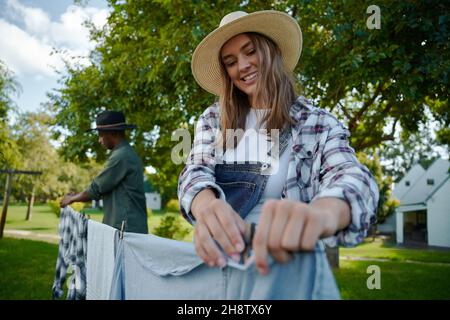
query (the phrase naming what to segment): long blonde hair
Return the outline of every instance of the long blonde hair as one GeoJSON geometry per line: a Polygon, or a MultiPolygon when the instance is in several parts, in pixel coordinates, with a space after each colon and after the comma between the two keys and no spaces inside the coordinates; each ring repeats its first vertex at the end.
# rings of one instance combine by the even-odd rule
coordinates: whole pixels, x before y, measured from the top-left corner
{"type": "MultiPolygon", "coordinates": [[[[294,122],[289,115],[289,111],[296,98],[295,86],[293,78],[290,72],[286,70],[283,63],[280,49],[272,40],[265,36],[257,33],[245,33],[251,40],[256,48],[256,52],[259,56],[259,78],[256,89],[255,100],[266,107],[271,109],[262,121],[265,125],[265,128],[270,135],[271,129],[283,129],[287,124],[291,124],[294,122]]],[[[218,57],[221,62],[222,76],[222,91],[219,98],[220,108],[220,119],[222,134],[218,141],[224,148],[231,145],[235,148],[239,139],[233,143],[227,142],[227,130],[231,129],[235,130],[240,129],[245,130],[246,117],[249,112],[251,107],[249,99],[247,95],[236,87],[233,84],[220,57],[218,57]]]]}

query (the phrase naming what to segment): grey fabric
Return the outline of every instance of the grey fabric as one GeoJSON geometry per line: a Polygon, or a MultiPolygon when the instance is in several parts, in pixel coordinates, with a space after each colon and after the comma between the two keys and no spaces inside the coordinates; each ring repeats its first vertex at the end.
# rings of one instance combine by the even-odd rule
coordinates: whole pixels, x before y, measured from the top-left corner
{"type": "Polygon", "coordinates": [[[242,271],[228,266],[224,268],[206,266],[197,255],[193,243],[182,242],[158,237],[153,235],[147,235],[132,233],[125,233],[124,238],[120,240],[116,258],[116,263],[111,293],[111,299],[171,299],[179,300],[188,299],[237,299],[241,300],[256,299],[340,299],[339,293],[324,252],[323,245],[319,242],[314,252],[306,253],[297,253],[290,262],[283,264],[275,263],[271,261],[269,274],[265,276],[259,274],[253,264],[248,270],[242,271]]]}
{"type": "Polygon", "coordinates": [[[115,259],[115,245],[117,242],[118,230],[108,225],[91,220],[88,220],[88,226],[87,257],[87,273],[86,280],[87,284],[86,295],[86,300],[104,300],[109,299],[113,275],[115,259]]]}

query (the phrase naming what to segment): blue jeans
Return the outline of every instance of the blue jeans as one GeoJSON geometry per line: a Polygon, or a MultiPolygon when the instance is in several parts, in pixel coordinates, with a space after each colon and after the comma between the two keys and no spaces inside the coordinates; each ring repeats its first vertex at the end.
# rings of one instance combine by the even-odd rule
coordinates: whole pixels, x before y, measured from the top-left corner
{"type": "MultiPolygon", "coordinates": [[[[289,299],[295,296],[305,299],[339,299],[340,297],[338,289],[327,259],[323,242],[319,240],[313,252],[301,252],[294,254],[294,259],[282,267],[278,263],[271,267],[270,276],[266,277],[258,277],[258,281],[249,281],[253,276],[257,276],[255,266],[247,274],[228,268],[227,278],[231,280],[228,287],[232,290],[241,290],[260,291],[268,294],[264,298],[273,299],[283,297],[282,299],[289,299]],[[265,289],[256,289],[253,285],[265,288],[271,287],[270,295],[265,289]],[[300,291],[297,286],[302,287],[300,291]]],[[[262,197],[269,175],[263,174],[267,168],[267,164],[261,163],[254,164],[246,163],[228,163],[216,165],[215,170],[216,183],[221,187],[226,196],[226,200],[241,217],[249,222],[257,222],[260,212],[256,212],[252,209],[261,210],[263,201],[262,197]]],[[[280,155],[284,152],[290,138],[290,131],[284,131],[280,137],[280,155]]],[[[252,294],[248,293],[243,295],[251,298],[252,294]]]]}
{"type": "Polygon", "coordinates": [[[292,260],[284,264],[275,263],[270,259],[270,271],[268,275],[262,276],[257,271],[255,265],[244,271],[229,267],[209,267],[197,256],[193,243],[182,242],[159,237],[152,235],[125,232],[118,245],[110,298],[122,300],[148,299],[201,300],[268,300],[283,299],[287,300],[300,299],[339,299],[339,294],[334,279],[323,252],[319,250],[294,254],[292,260]]]}
{"type": "MultiPolygon", "coordinates": [[[[238,299],[246,300],[251,299],[261,300],[276,299],[339,299],[340,295],[326,257],[324,247],[321,241],[318,242],[314,251],[295,253],[289,262],[281,264],[269,257],[270,273],[262,277],[257,271],[255,265],[244,271],[227,266],[223,268],[209,267],[197,256],[194,244],[161,238],[153,235],[146,235],[126,232],[119,244],[115,267],[111,298],[116,299],[238,299]]],[[[267,168],[262,163],[254,164],[232,164],[215,165],[216,181],[222,188],[226,195],[227,202],[245,219],[261,199],[269,176],[261,173],[267,168]]],[[[289,134],[282,134],[280,141],[280,153],[284,151],[289,134]]]]}

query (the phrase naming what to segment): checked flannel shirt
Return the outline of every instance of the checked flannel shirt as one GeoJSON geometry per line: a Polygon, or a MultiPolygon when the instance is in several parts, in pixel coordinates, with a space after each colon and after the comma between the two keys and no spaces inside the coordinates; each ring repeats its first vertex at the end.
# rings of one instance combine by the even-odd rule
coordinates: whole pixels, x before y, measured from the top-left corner
{"type": "MultiPolygon", "coordinates": [[[[295,123],[291,128],[293,143],[292,150],[285,150],[290,153],[287,177],[282,193],[281,198],[309,203],[314,200],[325,197],[335,197],[345,200],[351,208],[351,224],[345,229],[340,231],[325,241],[328,245],[354,246],[360,243],[367,234],[369,228],[376,220],[376,211],[378,203],[379,191],[374,178],[367,168],[358,162],[354,150],[349,144],[350,132],[333,116],[325,110],[315,107],[301,95],[290,108],[290,115],[295,123]]],[[[193,224],[195,220],[190,211],[192,200],[200,191],[206,188],[212,188],[220,198],[226,200],[225,194],[215,182],[214,169],[217,162],[221,156],[215,143],[217,135],[220,131],[219,104],[215,103],[204,111],[197,122],[193,148],[188,157],[186,166],[180,174],[178,184],[178,196],[180,200],[180,209],[186,220],[193,224]]]]}
{"type": "Polygon", "coordinates": [[[72,269],[72,274],[68,281],[68,287],[67,300],[84,300],[86,297],[86,270],[88,219],[83,215],[75,211],[69,205],[61,210],[59,228],[59,232],[60,238],[55,271],[55,277],[52,289],[52,299],[60,299],[64,293],[63,287],[67,276],[67,272],[70,266],[72,269]]]}

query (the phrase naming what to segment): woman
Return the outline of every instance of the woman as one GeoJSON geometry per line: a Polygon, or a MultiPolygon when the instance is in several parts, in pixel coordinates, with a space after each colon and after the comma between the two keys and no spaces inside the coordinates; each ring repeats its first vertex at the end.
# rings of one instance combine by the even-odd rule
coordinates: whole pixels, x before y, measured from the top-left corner
{"type": "Polygon", "coordinates": [[[193,75],[200,86],[209,92],[219,96],[219,102],[207,108],[198,121],[194,144],[186,166],[180,175],[178,190],[181,210],[186,219],[195,225],[195,246],[198,255],[210,266],[225,266],[228,256],[237,261],[245,247],[243,236],[248,222],[258,223],[251,245],[254,253],[257,270],[262,274],[268,274],[270,256],[279,262],[290,261],[292,253],[323,249],[321,238],[342,245],[352,246],[361,242],[374,218],[378,200],[378,189],[370,172],[358,162],[348,141],[349,133],[330,113],[312,106],[305,98],[296,95],[292,73],[299,59],[302,45],[302,34],[297,22],[285,13],[274,11],[262,11],[254,13],[234,12],[223,17],[219,27],[202,40],[194,52],[192,60],[193,75]],[[270,143],[270,149],[261,151],[261,141],[270,143]]]}

